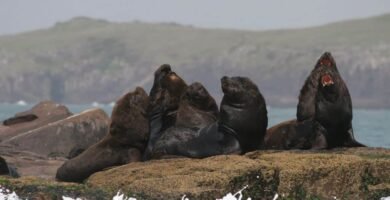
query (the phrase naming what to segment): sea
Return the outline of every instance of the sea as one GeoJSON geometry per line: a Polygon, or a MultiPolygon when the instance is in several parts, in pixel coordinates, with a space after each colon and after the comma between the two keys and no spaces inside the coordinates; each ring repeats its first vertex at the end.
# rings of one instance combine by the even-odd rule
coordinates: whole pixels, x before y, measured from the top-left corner
{"type": "MultiPolygon", "coordinates": [[[[359,142],[371,147],[379,147],[390,148],[390,109],[353,109],[353,126],[355,137],[359,142]]],[[[286,108],[268,107],[268,115],[269,123],[268,127],[270,127],[286,120],[294,119],[296,114],[296,108],[286,108]]],[[[8,118],[19,112],[21,112],[29,109],[35,104],[30,104],[23,101],[21,101],[14,103],[0,103],[0,122],[8,118]]],[[[72,113],[78,113],[91,108],[101,108],[110,116],[114,103],[106,104],[101,104],[96,102],[90,103],[92,104],[76,105],[72,104],[66,105],[72,113]]]]}

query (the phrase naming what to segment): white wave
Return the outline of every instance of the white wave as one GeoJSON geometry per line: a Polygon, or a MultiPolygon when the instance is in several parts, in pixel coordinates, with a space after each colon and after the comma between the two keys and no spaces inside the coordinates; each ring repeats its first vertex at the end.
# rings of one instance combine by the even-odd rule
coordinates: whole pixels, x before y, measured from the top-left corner
{"type": "MultiPolygon", "coordinates": [[[[112,200],[136,200],[136,198],[128,197],[124,195],[121,191],[118,191],[116,195],[114,196],[112,200]]],[[[65,200],[81,200],[83,199],[79,198],[74,199],[70,197],[63,196],[62,199],[65,200]]],[[[2,200],[1,198],[0,200],[2,200]]]]}
{"type": "Polygon", "coordinates": [[[383,197],[379,199],[381,200],[390,200],[390,196],[386,197],[383,197]]]}
{"type": "Polygon", "coordinates": [[[26,106],[28,104],[23,100],[18,100],[20,101],[16,102],[16,105],[22,106],[26,106]]]}
{"type": "Polygon", "coordinates": [[[95,101],[95,103],[94,101],[91,105],[94,107],[100,107],[101,105],[101,104],[95,101]]]}
{"type": "Polygon", "coordinates": [[[0,186],[0,200],[21,200],[16,193],[14,192],[11,193],[11,191],[0,186]]]}
{"type": "Polygon", "coordinates": [[[79,198],[74,199],[70,197],[62,196],[62,199],[65,200],[81,200],[83,199],[79,198]]]}

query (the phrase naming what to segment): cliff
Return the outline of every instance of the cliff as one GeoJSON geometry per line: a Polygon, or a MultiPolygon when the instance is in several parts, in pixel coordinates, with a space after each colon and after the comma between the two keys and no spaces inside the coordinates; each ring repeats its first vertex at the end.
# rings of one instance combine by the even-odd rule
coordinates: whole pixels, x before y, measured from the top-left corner
{"type": "Polygon", "coordinates": [[[43,99],[51,99],[58,102],[71,103],[111,102],[118,96],[138,86],[150,87],[156,67],[164,63],[169,63],[188,82],[198,81],[203,83],[218,100],[221,96],[219,79],[224,75],[241,75],[248,76],[257,83],[267,101],[273,106],[295,106],[300,88],[320,55],[326,51],[331,51],[335,58],[341,74],[346,81],[352,95],[355,107],[390,107],[389,92],[386,79],[390,76],[390,14],[376,17],[335,23],[317,27],[291,30],[247,31],[212,29],[203,29],[173,24],[154,24],[138,22],[124,23],[114,23],[82,17],[56,24],[53,28],[0,37],[0,102],[14,102],[21,100],[37,102],[43,99]]]}

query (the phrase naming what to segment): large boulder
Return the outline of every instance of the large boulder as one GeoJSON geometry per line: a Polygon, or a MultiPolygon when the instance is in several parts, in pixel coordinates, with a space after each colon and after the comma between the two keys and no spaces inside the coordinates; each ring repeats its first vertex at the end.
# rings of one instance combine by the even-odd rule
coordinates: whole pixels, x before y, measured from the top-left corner
{"type": "Polygon", "coordinates": [[[140,163],[134,163],[93,174],[86,183],[91,187],[110,189],[114,191],[119,189],[140,199],[180,199],[184,194],[190,199],[213,199],[220,198],[230,192],[234,193],[247,186],[243,193],[246,200],[249,196],[253,199],[273,199],[276,193],[283,199],[335,199],[378,199],[375,195],[390,195],[390,150],[381,149],[356,148],[358,149],[341,149],[333,151],[258,151],[249,153],[243,156],[235,155],[210,157],[205,159],[197,160],[187,158],[162,160],[140,163]]]}
{"type": "Polygon", "coordinates": [[[99,109],[91,109],[65,119],[54,122],[26,132],[22,133],[3,141],[2,145],[10,145],[21,151],[28,151],[43,155],[44,156],[54,157],[59,156],[65,157],[75,150],[80,149],[85,149],[102,139],[108,133],[109,118],[103,110],[99,109]]]}
{"type": "Polygon", "coordinates": [[[72,115],[72,113],[63,105],[50,101],[42,101],[29,110],[24,112],[18,113],[14,116],[10,118],[3,121],[0,126],[0,142],[6,140],[19,134],[28,131],[38,128],[53,122],[64,119],[72,115]]]}

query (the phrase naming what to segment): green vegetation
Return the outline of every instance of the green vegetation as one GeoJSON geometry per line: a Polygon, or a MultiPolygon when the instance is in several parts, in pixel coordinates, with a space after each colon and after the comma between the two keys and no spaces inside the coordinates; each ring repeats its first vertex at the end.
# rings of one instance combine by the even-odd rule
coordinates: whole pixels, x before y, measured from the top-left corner
{"type": "Polygon", "coordinates": [[[220,95],[219,78],[224,75],[246,75],[256,81],[269,102],[275,105],[296,105],[298,92],[305,78],[315,64],[317,58],[325,51],[331,51],[335,56],[341,72],[349,86],[354,99],[354,105],[369,107],[390,107],[389,93],[385,79],[390,76],[390,19],[390,14],[377,17],[336,23],[318,27],[290,30],[258,31],[250,31],[203,29],[173,24],[150,24],[138,22],[126,23],[114,23],[81,17],[65,22],[58,23],[52,28],[8,36],[0,36],[0,101],[15,101],[21,99],[29,101],[38,101],[44,99],[53,99],[70,103],[83,103],[95,101],[111,102],[125,91],[133,89],[136,85],[150,87],[155,67],[164,63],[170,63],[177,72],[190,82],[197,81],[203,82],[213,94],[220,95]]]}

